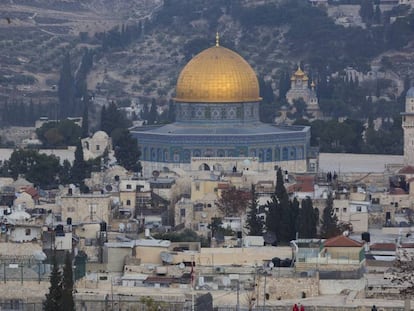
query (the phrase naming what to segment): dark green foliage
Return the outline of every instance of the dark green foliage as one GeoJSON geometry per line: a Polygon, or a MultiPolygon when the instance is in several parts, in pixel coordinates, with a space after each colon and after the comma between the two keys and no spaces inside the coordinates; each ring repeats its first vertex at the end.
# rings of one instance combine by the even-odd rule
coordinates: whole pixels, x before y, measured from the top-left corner
{"type": "Polygon", "coordinates": [[[88,137],[89,135],[89,99],[85,99],[85,97],[83,101],[84,103],[84,109],[82,117],[82,121],[81,132],[82,133],[81,137],[84,138],[88,137]]]}
{"type": "Polygon", "coordinates": [[[63,269],[62,287],[61,310],[64,311],[73,311],[75,310],[75,306],[73,294],[74,287],[73,275],[72,258],[71,254],[67,250],[65,257],[65,261],[63,269]]]}
{"type": "Polygon", "coordinates": [[[275,233],[277,238],[277,241],[283,243],[287,243],[294,238],[295,226],[292,213],[296,211],[291,210],[291,204],[286,190],[284,184],[282,171],[279,167],[277,174],[275,193],[271,197],[271,201],[268,201],[266,205],[267,209],[267,213],[265,226],[267,231],[275,233]]]}
{"type": "Polygon", "coordinates": [[[169,240],[172,242],[200,242],[202,247],[207,247],[209,246],[208,241],[204,237],[200,236],[194,231],[190,229],[184,229],[183,231],[179,232],[158,233],[154,234],[154,238],[158,239],[162,239],[169,240]]]}
{"type": "Polygon", "coordinates": [[[9,160],[5,162],[4,167],[15,180],[20,174],[28,180],[41,187],[50,186],[56,186],[58,176],[60,169],[59,160],[56,156],[41,154],[34,150],[24,150],[20,149],[13,152],[9,160]]]}
{"type": "Polygon", "coordinates": [[[62,310],[62,282],[61,284],[62,277],[57,261],[55,253],[52,258],[52,269],[50,277],[50,284],[49,291],[46,295],[46,299],[44,302],[44,311],[51,311],[62,310]]]}
{"type": "Polygon", "coordinates": [[[140,153],[138,146],[137,141],[131,134],[128,129],[117,128],[112,133],[112,138],[115,152],[115,156],[117,160],[118,164],[122,166],[128,170],[135,172],[141,171],[141,165],[139,161],[140,153]]]}
{"type": "Polygon", "coordinates": [[[327,198],[326,202],[326,206],[323,211],[321,222],[320,233],[320,237],[326,239],[337,236],[341,233],[338,224],[338,219],[335,213],[334,214],[333,203],[333,198],[331,194],[327,198]]]}
{"type": "Polygon", "coordinates": [[[73,75],[72,76],[71,62],[69,53],[67,53],[64,58],[62,68],[60,72],[60,78],[58,84],[59,113],[59,118],[63,119],[71,115],[75,104],[75,83],[73,75]]]}
{"type": "Polygon", "coordinates": [[[315,238],[317,235],[317,228],[319,221],[319,214],[318,209],[314,208],[313,207],[312,201],[309,197],[303,200],[302,199],[301,208],[299,214],[299,221],[298,228],[299,238],[315,238]]]}
{"type": "Polygon", "coordinates": [[[73,166],[71,172],[71,177],[72,183],[80,185],[81,183],[82,185],[85,178],[86,178],[88,174],[86,162],[85,162],[83,154],[83,150],[80,139],[78,142],[75,151],[75,158],[73,164],[73,166]]]}
{"type": "Polygon", "coordinates": [[[108,135],[112,136],[112,133],[115,129],[120,128],[127,128],[131,125],[130,122],[125,117],[122,112],[118,110],[117,105],[113,102],[111,102],[108,107],[104,106],[101,111],[101,130],[105,131],[108,135]]]}
{"type": "Polygon", "coordinates": [[[258,197],[254,185],[252,185],[251,192],[251,198],[247,214],[246,227],[249,231],[249,235],[257,236],[261,236],[263,235],[263,231],[264,223],[262,219],[258,214],[259,210],[258,201],[258,197]]]}
{"type": "Polygon", "coordinates": [[[57,122],[48,122],[44,124],[36,130],[37,137],[42,141],[44,147],[49,148],[61,147],[66,146],[75,146],[81,135],[81,128],[76,124],[72,121],[67,119],[57,122]]]}
{"type": "Polygon", "coordinates": [[[147,125],[153,125],[157,123],[158,116],[157,109],[157,105],[155,99],[153,99],[151,105],[147,120],[147,125]]]}

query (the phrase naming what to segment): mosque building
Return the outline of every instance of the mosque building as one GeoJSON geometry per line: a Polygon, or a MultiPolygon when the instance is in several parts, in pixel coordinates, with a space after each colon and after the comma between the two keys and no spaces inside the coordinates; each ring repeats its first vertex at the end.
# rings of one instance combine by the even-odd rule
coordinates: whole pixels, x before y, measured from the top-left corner
{"type": "Polygon", "coordinates": [[[135,127],[130,132],[138,141],[141,151],[141,161],[144,176],[148,176],[154,171],[164,171],[173,170],[187,172],[204,170],[215,171],[235,171],[253,169],[259,171],[269,171],[279,167],[292,172],[316,171],[316,154],[310,146],[310,126],[281,126],[263,123],[259,119],[259,105],[261,100],[258,79],[252,67],[238,54],[231,50],[221,46],[217,35],[215,45],[201,52],[188,62],[179,75],[176,87],[176,95],[174,99],[176,106],[176,122],[167,125],[135,127]]]}
{"type": "Polygon", "coordinates": [[[291,86],[290,90],[286,94],[286,99],[288,103],[292,106],[294,105],[294,101],[302,98],[306,105],[306,111],[311,119],[318,119],[321,115],[319,107],[318,100],[315,89],[315,85],[313,81],[311,83],[310,88],[308,84],[309,79],[303,70],[298,65],[298,68],[291,78],[291,86]]]}

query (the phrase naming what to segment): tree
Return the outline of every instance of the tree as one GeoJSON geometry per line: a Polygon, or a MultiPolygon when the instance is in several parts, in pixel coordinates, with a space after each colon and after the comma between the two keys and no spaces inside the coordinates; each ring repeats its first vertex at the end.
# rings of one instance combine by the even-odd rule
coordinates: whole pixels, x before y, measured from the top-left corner
{"type": "Polygon", "coordinates": [[[85,138],[89,136],[89,99],[85,99],[84,97],[84,108],[83,112],[81,130],[82,130],[81,135],[82,138],[85,138]]]}
{"type": "Polygon", "coordinates": [[[369,23],[371,22],[374,16],[374,5],[372,0],[362,0],[361,3],[359,13],[361,17],[364,22],[369,23]]]}
{"type": "Polygon", "coordinates": [[[52,311],[61,310],[62,304],[62,276],[58,265],[56,255],[53,251],[52,260],[52,269],[50,277],[50,284],[49,291],[46,295],[46,299],[44,303],[44,311],[52,311]]]}
{"type": "Polygon", "coordinates": [[[218,208],[223,215],[227,217],[232,217],[239,216],[244,213],[245,213],[250,200],[250,196],[248,192],[231,187],[227,190],[224,190],[221,194],[221,196],[217,203],[218,208]]]}
{"type": "Polygon", "coordinates": [[[83,149],[81,144],[81,140],[79,140],[75,150],[75,154],[74,155],[75,157],[72,168],[71,173],[72,182],[76,184],[83,184],[84,180],[85,179],[87,175],[86,168],[87,167],[84,159],[83,153],[83,149]]]}
{"type": "Polygon", "coordinates": [[[298,230],[300,238],[315,238],[317,234],[317,227],[319,220],[319,214],[318,209],[313,208],[312,200],[308,197],[306,199],[302,200],[301,207],[299,215],[299,225],[298,230]]]}
{"type": "Polygon", "coordinates": [[[60,78],[58,84],[59,113],[58,114],[60,119],[66,118],[71,115],[73,108],[75,100],[75,84],[71,69],[71,65],[70,56],[67,52],[63,60],[62,68],[60,72],[60,78]]]}
{"type": "Polygon", "coordinates": [[[291,208],[291,204],[289,200],[288,194],[284,185],[282,170],[279,168],[277,172],[277,177],[276,182],[275,193],[271,197],[271,201],[268,201],[266,205],[267,209],[266,224],[266,231],[272,232],[276,234],[277,240],[283,243],[287,243],[294,238],[295,231],[295,220],[292,214],[295,211],[291,208]]]}
{"type": "Polygon", "coordinates": [[[326,205],[323,211],[321,222],[320,234],[321,238],[330,239],[328,238],[334,237],[340,234],[340,230],[338,226],[338,219],[335,213],[334,214],[333,203],[333,198],[331,194],[330,193],[326,201],[326,205]]]}
{"type": "Polygon", "coordinates": [[[139,159],[141,153],[140,152],[137,141],[131,134],[128,129],[117,128],[113,131],[112,136],[113,143],[115,151],[115,156],[119,164],[128,170],[135,172],[140,172],[142,168],[139,159]]]}
{"type": "Polygon", "coordinates": [[[75,310],[75,306],[73,294],[73,287],[74,283],[73,278],[72,257],[70,253],[70,252],[67,251],[65,257],[65,261],[63,269],[62,288],[62,296],[61,301],[62,311],[73,311],[75,310]]]}
{"type": "Polygon", "coordinates": [[[258,236],[262,236],[263,232],[263,227],[264,223],[261,217],[257,215],[258,213],[258,197],[254,185],[252,185],[251,190],[251,195],[249,207],[247,214],[246,227],[249,231],[248,235],[258,236]]]}

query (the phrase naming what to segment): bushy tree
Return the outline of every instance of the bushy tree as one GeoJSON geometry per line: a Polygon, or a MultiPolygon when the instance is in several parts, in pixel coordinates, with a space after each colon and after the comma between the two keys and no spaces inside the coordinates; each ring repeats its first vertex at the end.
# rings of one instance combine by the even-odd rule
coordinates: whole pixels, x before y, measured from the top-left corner
{"type": "Polygon", "coordinates": [[[112,136],[113,144],[115,152],[115,156],[119,164],[128,170],[135,172],[141,171],[141,165],[139,159],[141,153],[140,152],[137,141],[131,134],[128,129],[119,128],[112,131],[112,136]]]}
{"type": "Polygon", "coordinates": [[[249,203],[250,197],[249,193],[245,191],[232,187],[223,191],[221,194],[221,196],[217,202],[218,208],[223,215],[227,217],[231,217],[239,216],[246,212],[247,207],[249,203]]]}

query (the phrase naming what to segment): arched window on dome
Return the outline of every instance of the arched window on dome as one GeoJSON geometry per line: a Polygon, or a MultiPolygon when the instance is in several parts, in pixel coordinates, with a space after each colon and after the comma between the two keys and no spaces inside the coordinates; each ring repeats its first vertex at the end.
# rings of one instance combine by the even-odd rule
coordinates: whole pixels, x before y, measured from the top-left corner
{"type": "Polygon", "coordinates": [[[142,156],[143,160],[148,160],[148,151],[147,147],[144,147],[143,149],[142,156]]]}
{"type": "Polygon", "coordinates": [[[180,162],[180,155],[178,151],[174,151],[173,156],[173,161],[176,162],[180,162]]]}
{"type": "Polygon", "coordinates": [[[275,159],[275,161],[280,161],[280,148],[276,147],[274,151],[275,159]]]}
{"type": "Polygon", "coordinates": [[[297,149],[297,159],[304,159],[304,150],[303,146],[298,146],[297,149]]]}
{"type": "Polygon", "coordinates": [[[166,161],[167,163],[169,159],[168,150],[166,149],[164,149],[163,154],[165,163],[166,161]]]}
{"type": "Polygon", "coordinates": [[[201,157],[201,151],[199,149],[195,149],[194,151],[193,149],[193,157],[201,157]]]}
{"type": "Polygon", "coordinates": [[[288,147],[283,147],[282,152],[282,159],[283,161],[287,161],[289,158],[289,152],[288,147]]]}
{"type": "Polygon", "coordinates": [[[158,148],[157,151],[157,161],[159,162],[163,162],[163,154],[162,149],[158,148]]]}
{"type": "Polygon", "coordinates": [[[189,162],[190,162],[191,157],[190,152],[189,150],[184,150],[183,155],[183,160],[188,163],[189,162]]]}
{"type": "Polygon", "coordinates": [[[272,160],[272,149],[268,148],[266,151],[265,161],[267,162],[271,162],[272,160]]]}
{"type": "Polygon", "coordinates": [[[250,157],[256,157],[256,149],[251,149],[249,153],[250,153],[250,157]]]}
{"type": "Polygon", "coordinates": [[[221,149],[217,150],[217,156],[220,157],[225,157],[225,151],[223,150],[219,150],[221,149]]]}
{"type": "Polygon", "coordinates": [[[156,150],[155,148],[151,148],[151,159],[152,161],[156,161],[156,159],[157,155],[156,150]]]}
{"type": "Polygon", "coordinates": [[[290,147],[289,150],[289,159],[291,160],[295,160],[296,158],[296,148],[294,147],[290,147]]]}
{"type": "Polygon", "coordinates": [[[259,155],[257,156],[259,156],[259,160],[260,162],[264,162],[264,160],[265,154],[264,149],[260,149],[259,151],[259,155]]]}

